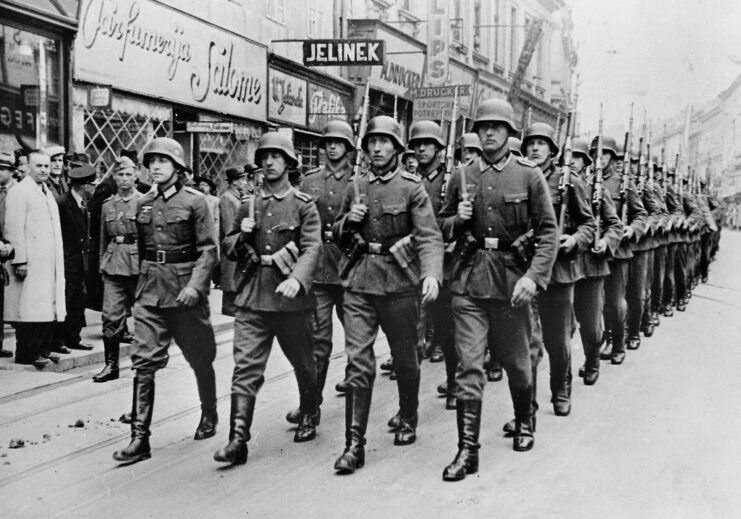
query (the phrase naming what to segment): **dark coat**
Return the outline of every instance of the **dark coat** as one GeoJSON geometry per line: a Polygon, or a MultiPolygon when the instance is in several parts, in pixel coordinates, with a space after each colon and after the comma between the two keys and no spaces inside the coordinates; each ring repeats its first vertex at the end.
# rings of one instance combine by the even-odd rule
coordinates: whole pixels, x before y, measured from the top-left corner
{"type": "Polygon", "coordinates": [[[57,201],[59,211],[64,253],[64,263],[65,273],[70,274],[74,273],[79,274],[85,273],[89,265],[90,249],[90,230],[87,211],[80,208],[70,191],[61,196],[57,201]]]}

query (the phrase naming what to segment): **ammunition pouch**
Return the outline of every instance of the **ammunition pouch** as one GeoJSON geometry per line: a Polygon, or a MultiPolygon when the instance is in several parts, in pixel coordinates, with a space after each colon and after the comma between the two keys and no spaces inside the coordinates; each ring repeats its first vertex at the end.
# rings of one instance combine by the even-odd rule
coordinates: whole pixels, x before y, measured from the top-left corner
{"type": "Polygon", "coordinates": [[[345,251],[346,255],[343,261],[341,262],[339,270],[339,276],[341,279],[345,279],[351,269],[364,254],[367,249],[367,244],[358,231],[352,234],[352,240],[345,251]]]}
{"type": "Polygon", "coordinates": [[[477,239],[472,234],[470,231],[466,231],[456,242],[453,251],[453,256],[451,272],[452,279],[457,278],[465,267],[469,264],[475,253],[480,247],[477,239]]]}
{"type": "Polygon", "coordinates": [[[396,261],[412,284],[416,286],[419,282],[419,276],[414,268],[415,264],[414,260],[416,255],[413,242],[413,237],[409,235],[395,242],[389,249],[389,252],[396,261]]]}
{"type": "Polygon", "coordinates": [[[236,292],[240,292],[259,266],[260,262],[260,258],[256,253],[253,247],[248,243],[247,238],[243,233],[238,232],[229,235],[224,239],[221,245],[223,254],[229,259],[236,263],[236,267],[234,271],[233,280],[236,292]]]}
{"type": "Polygon", "coordinates": [[[516,254],[521,262],[529,266],[535,254],[537,244],[536,241],[534,229],[530,229],[517,238],[516,238],[512,244],[511,248],[516,254]]]}

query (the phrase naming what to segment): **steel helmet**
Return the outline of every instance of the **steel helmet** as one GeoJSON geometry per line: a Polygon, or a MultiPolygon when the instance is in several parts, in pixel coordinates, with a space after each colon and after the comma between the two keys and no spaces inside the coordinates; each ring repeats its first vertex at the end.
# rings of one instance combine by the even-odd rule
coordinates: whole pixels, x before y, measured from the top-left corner
{"type": "Polygon", "coordinates": [[[143,158],[142,162],[145,167],[149,167],[149,163],[152,155],[157,154],[163,155],[171,159],[174,163],[182,168],[186,167],[183,148],[178,142],[173,139],[165,137],[158,137],[151,141],[145,148],[143,152],[143,158]]]}
{"type": "Polygon", "coordinates": [[[589,155],[589,151],[586,139],[575,139],[572,143],[572,155],[578,155],[582,156],[585,161],[585,165],[591,165],[593,162],[589,155]]]}
{"type": "Polygon", "coordinates": [[[477,132],[478,124],[484,122],[500,122],[505,123],[509,128],[511,134],[519,131],[514,122],[514,110],[511,104],[504,100],[498,99],[487,99],[479,104],[477,108],[472,131],[477,132]]]}
{"type": "Polygon", "coordinates": [[[477,150],[483,154],[483,149],[481,145],[480,139],[476,133],[464,133],[461,138],[461,148],[472,148],[477,150]]]}
{"type": "MultiPolygon", "coordinates": [[[[616,143],[616,149],[615,147],[616,155],[617,159],[622,160],[625,158],[625,153],[624,144],[616,143]]],[[[635,157],[634,150],[635,149],[631,149],[631,154],[635,157]]],[[[603,149],[604,147],[604,137],[603,139],[603,149]]]]}
{"type": "Polygon", "coordinates": [[[526,153],[525,150],[528,144],[529,140],[536,138],[540,138],[546,141],[549,145],[551,152],[554,156],[558,153],[559,148],[555,140],[555,129],[549,124],[542,122],[534,122],[524,130],[522,142],[520,149],[523,154],[526,153]]]}
{"type": "Polygon", "coordinates": [[[295,154],[294,147],[292,141],[282,134],[273,131],[264,133],[260,138],[258,146],[255,152],[255,161],[261,166],[263,153],[269,150],[276,150],[282,152],[288,161],[288,168],[294,168],[298,166],[298,160],[295,154]]]}
{"type": "Polygon", "coordinates": [[[395,119],[389,116],[381,115],[373,118],[368,122],[367,128],[362,140],[362,149],[367,152],[368,141],[371,135],[383,135],[389,137],[393,142],[397,152],[401,152],[405,149],[401,134],[401,126],[395,119]]]}
{"type": "Polygon", "coordinates": [[[438,124],[430,120],[419,120],[421,121],[416,121],[411,125],[410,134],[407,145],[410,147],[414,147],[414,141],[423,140],[431,140],[435,142],[439,148],[445,148],[445,143],[443,139],[442,130],[438,124]]]}
{"type": "Polygon", "coordinates": [[[336,139],[344,142],[347,147],[347,152],[352,151],[355,147],[354,137],[352,127],[347,122],[340,120],[334,120],[327,123],[324,128],[319,143],[320,147],[324,147],[327,139],[336,139]]]}
{"type": "MultiPolygon", "coordinates": [[[[602,148],[603,152],[607,151],[613,154],[614,158],[619,159],[618,152],[617,153],[618,148],[616,142],[614,138],[605,135],[602,139],[602,148]]],[[[590,154],[595,153],[597,148],[597,143],[598,137],[595,137],[592,142],[590,149],[590,154]]]]}
{"type": "Polygon", "coordinates": [[[522,156],[521,148],[522,146],[522,142],[518,137],[509,136],[507,143],[511,153],[517,156],[522,156]]]}

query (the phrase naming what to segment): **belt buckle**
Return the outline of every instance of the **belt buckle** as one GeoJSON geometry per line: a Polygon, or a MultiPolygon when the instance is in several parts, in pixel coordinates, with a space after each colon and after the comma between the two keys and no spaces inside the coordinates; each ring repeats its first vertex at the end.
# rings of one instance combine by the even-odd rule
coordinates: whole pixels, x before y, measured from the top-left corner
{"type": "Polygon", "coordinates": [[[323,234],[324,240],[328,242],[331,241],[333,241],[333,235],[332,231],[324,231],[323,234]]]}
{"type": "Polygon", "coordinates": [[[368,253],[373,254],[381,254],[382,247],[381,243],[374,242],[370,242],[369,244],[368,242],[368,253]]]}
{"type": "Polygon", "coordinates": [[[271,255],[261,255],[260,258],[260,262],[262,266],[270,266],[273,264],[272,257],[271,255]]]}
{"type": "Polygon", "coordinates": [[[484,248],[487,249],[493,249],[498,250],[499,248],[499,238],[485,237],[484,240],[484,248]]]}
{"type": "Polygon", "coordinates": [[[124,236],[115,236],[115,243],[119,244],[123,244],[124,242],[124,236]]]}
{"type": "Polygon", "coordinates": [[[162,250],[157,250],[156,253],[156,262],[160,264],[165,264],[166,262],[166,251],[162,250]]]}

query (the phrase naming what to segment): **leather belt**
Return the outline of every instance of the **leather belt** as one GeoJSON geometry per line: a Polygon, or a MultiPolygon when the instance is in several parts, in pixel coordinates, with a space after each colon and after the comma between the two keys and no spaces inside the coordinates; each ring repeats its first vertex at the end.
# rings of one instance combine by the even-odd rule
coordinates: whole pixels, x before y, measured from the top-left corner
{"type": "Polygon", "coordinates": [[[273,264],[273,259],[272,255],[261,255],[260,258],[260,265],[263,266],[272,266],[273,264]]]}
{"type": "Polygon", "coordinates": [[[161,250],[153,251],[147,250],[144,255],[144,259],[162,264],[171,263],[182,263],[195,261],[199,258],[200,253],[196,251],[167,251],[161,250]]]}
{"type": "Polygon", "coordinates": [[[323,241],[328,243],[334,241],[334,237],[332,231],[323,231],[322,234],[323,241]]]}
{"type": "Polygon", "coordinates": [[[375,255],[389,255],[389,247],[381,243],[377,242],[367,242],[367,249],[365,253],[375,255]]]}
{"type": "Polygon", "coordinates": [[[478,248],[486,250],[511,250],[513,242],[512,240],[495,238],[491,237],[487,237],[478,240],[478,248]]]}
{"type": "Polygon", "coordinates": [[[113,238],[113,241],[117,244],[133,244],[137,242],[137,236],[134,234],[127,234],[125,235],[118,235],[113,238]]]}

